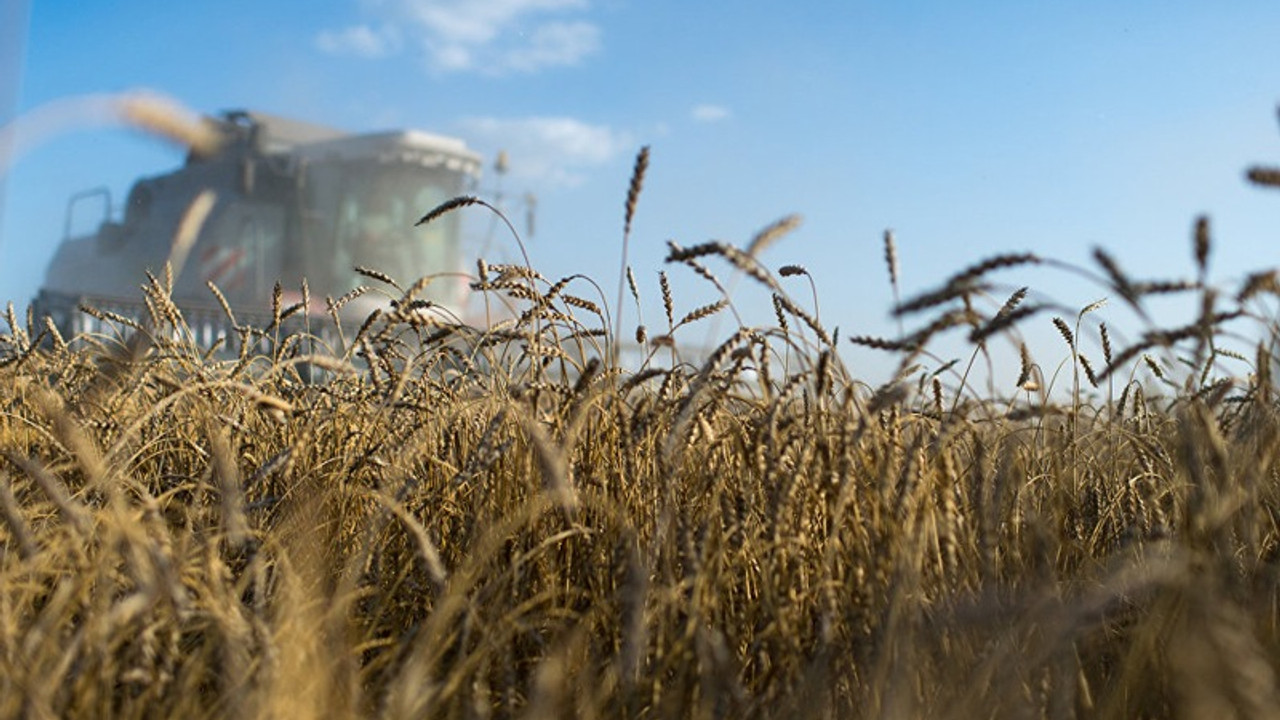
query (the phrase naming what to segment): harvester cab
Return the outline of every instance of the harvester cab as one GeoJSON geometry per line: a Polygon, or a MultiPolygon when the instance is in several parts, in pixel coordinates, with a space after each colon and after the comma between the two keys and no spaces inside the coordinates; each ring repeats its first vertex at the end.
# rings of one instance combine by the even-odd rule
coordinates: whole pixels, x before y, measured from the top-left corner
{"type": "MultiPolygon", "coordinates": [[[[276,280],[295,297],[305,277],[312,301],[311,314],[325,312],[324,297],[340,297],[365,281],[353,268],[366,267],[409,281],[444,274],[428,285],[420,297],[457,316],[465,315],[466,281],[446,274],[462,269],[461,231],[456,213],[415,229],[415,219],[450,198],[471,190],[478,180],[482,160],[459,140],[412,130],[353,135],[316,125],[249,111],[231,111],[211,120],[224,138],[220,151],[211,157],[189,155],[183,168],[136,182],[119,214],[105,189],[75,195],[68,204],[65,235],[49,267],[36,304],[37,313],[49,315],[65,335],[98,329],[97,319],[78,310],[82,303],[129,317],[139,317],[145,309],[139,289],[147,271],[162,274],[182,215],[201,192],[211,189],[216,200],[175,280],[172,296],[193,329],[209,338],[223,333],[226,315],[207,286],[213,282],[241,321],[269,317],[276,280]],[[101,202],[102,218],[95,233],[73,238],[72,217],[101,202]]],[[[358,301],[346,308],[351,316],[368,314],[369,305],[358,301]]]]}

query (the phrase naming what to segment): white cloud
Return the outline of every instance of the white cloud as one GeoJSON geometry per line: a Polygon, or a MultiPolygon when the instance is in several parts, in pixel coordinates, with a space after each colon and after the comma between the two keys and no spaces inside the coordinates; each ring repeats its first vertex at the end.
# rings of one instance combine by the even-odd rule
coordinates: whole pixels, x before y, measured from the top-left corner
{"type": "Polygon", "coordinates": [[[574,65],[583,58],[597,51],[600,47],[599,28],[589,23],[580,21],[569,23],[555,22],[543,24],[535,29],[525,46],[515,48],[505,54],[502,64],[514,70],[525,72],[533,72],[543,67],[564,66],[574,65]]]}
{"type": "Polygon", "coordinates": [[[709,123],[720,121],[729,118],[732,114],[730,110],[722,106],[711,104],[699,104],[694,107],[691,112],[691,116],[695,121],[709,123]]]}
{"type": "MultiPolygon", "coordinates": [[[[411,43],[422,52],[429,70],[442,73],[471,71],[489,74],[502,74],[510,72],[532,73],[547,68],[577,64],[600,48],[600,31],[597,25],[581,19],[581,13],[588,8],[588,0],[383,0],[363,0],[361,7],[389,27],[400,28],[411,43]]],[[[343,31],[322,33],[316,40],[321,49],[337,48],[366,57],[379,57],[398,48],[388,46],[385,36],[364,24],[343,31]]]]}
{"type": "Polygon", "coordinates": [[[376,30],[367,25],[355,25],[339,31],[323,31],[316,36],[315,44],[323,52],[338,55],[352,55],[364,58],[379,58],[384,57],[398,50],[399,46],[398,36],[390,30],[376,30]]]}
{"type": "Polygon", "coordinates": [[[563,117],[496,118],[482,117],[462,120],[462,128],[473,144],[506,150],[510,158],[512,176],[523,181],[562,187],[578,186],[585,181],[587,171],[607,163],[630,150],[632,142],[628,134],[603,125],[593,125],[573,118],[563,117]]]}

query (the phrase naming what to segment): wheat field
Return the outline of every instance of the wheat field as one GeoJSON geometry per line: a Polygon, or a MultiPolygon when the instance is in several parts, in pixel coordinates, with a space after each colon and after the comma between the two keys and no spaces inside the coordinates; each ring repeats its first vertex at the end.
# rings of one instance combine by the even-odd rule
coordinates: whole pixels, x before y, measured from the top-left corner
{"type": "MultiPolygon", "coordinates": [[[[1062,262],[1019,252],[984,259],[892,308],[909,330],[894,338],[839,337],[782,284],[808,276],[802,266],[766,267],[757,255],[798,223],[793,216],[763,230],[744,250],[722,243],[669,247],[669,272],[693,273],[723,294],[711,305],[682,308],[664,272],[656,325],[621,328],[621,304],[642,302],[624,255],[615,315],[590,279],[549,280],[527,265],[477,266],[471,284],[512,318],[483,331],[417,313],[426,278],[409,285],[369,269],[367,292],[395,301],[358,327],[342,327],[334,297],[330,341],[285,330],[305,306],[275,307],[266,327],[239,326],[221,347],[200,347],[168,293],[172,278],[149,277],[144,319],[96,311],[106,330],[74,339],[10,307],[0,350],[0,717],[356,718],[1248,718],[1280,716],[1275,667],[1280,658],[1280,421],[1274,372],[1280,287],[1275,270],[1256,273],[1232,289],[1205,282],[1211,229],[1200,220],[1191,239],[1192,279],[1134,280],[1102,249],[1086,272],[1115,300],[1141,315],[1149,296],[1177,293],[1199,298],[1200,314],[1182,327],[1150,327],[1130,345],[1113,347],[1100,305],[1064,312],[1020,289],[982,313],[994,274],[1062,262]],[[851,343],[889,354],[899,371],[876,387],[852,378],[840,356],[851,343]],[[736,275],[770,297],[777,314],[763,325],[743,325],[725,288],[736,275]],[[684,357],[685,328],[731,314],[738,325],[702,358],[684,357]],[[980,391],[969,370],[998,349],[1017,346],[1021,371],[980,391]],[[1063,344],[1031,352],[1019,332],[1030,323],[1053,324],[1063,344]],[[971,354],[959,363],[940,363],[929,348],[942,335],[963,337],[971,354]],[[1044,367],[1060,367],[1070,387],[1049,393],[1044,367]],[[642,350],[638,364],[619,361],[623,341],[642,350]],[[1251,337],[1248,353],[1222,343],[1225,335],[1251,337]]],[[[642,151],[625,204],[628,237],[649,156],[642,151]]],[[[886,265],[898,299],[896,248],[885,236],[886,265]]],[[[428,213],[425,221],[479,202],[459,199],[428,213]]],[[[1276,184],[1278,175],[1256,169],[1255,181],[1276,184]]]]}

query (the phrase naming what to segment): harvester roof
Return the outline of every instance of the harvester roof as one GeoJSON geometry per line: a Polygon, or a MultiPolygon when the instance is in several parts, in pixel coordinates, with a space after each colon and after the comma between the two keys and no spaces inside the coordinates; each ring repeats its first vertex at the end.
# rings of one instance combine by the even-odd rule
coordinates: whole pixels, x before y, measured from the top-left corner
{"type": "Polygon", "coordinates": [[[477,174],[482,166],[481,157],[467,148],[462,140],[414,130],[400,130],[346,136],[298,145],[293,152],[309,161],[368,161],[390,163],[414,164],[469,174],[477,174]]]}
{"type": "Polygon", "coordinates": [[[462,140],[416,130],[402,130],[357,134],[351,134],[334,128],[250,110],[235,110],[224,113],[223,117],[228,122],[255,128],[258,148],[268,154],[290,154],[311,162],[368,162],[412,164],[475,175],[482,167],[482,157],[467,148],[462,140]]]}

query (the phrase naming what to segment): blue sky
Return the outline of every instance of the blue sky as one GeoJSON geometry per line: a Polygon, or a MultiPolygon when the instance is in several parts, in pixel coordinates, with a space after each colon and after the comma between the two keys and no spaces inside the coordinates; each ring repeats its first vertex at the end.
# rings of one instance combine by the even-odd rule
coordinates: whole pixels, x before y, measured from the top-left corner
{"type": "MultiPolygon", "coordinates": [[[[1093,245],[1105,246],[1138,275],[1190,274],[1190,230],[1196,213],[1211,215],[1215,239],[1213,277],[1225,281],[1276,263],[1280,197],[1244,183],[1245,166],[1280,160],[1280,58],[1275,47],[1280,5],[1273,2],[940,2],[689,3],[664,0],[316,0],[305,5],[239,0],[173,3],[30,0],[24,63],[0,65],[0,114],[7,82],[19,76],[18,113],[67,96],[144,88],[165,93],[202,112],[243,106],[356,130],[414,127],[462,137],[488,156],[505,147],[513,163],[506,189],[539,195],[538,232],[528,247],[545,274],[589,273],[614,296],[626,183],[637,148],[652,145],[651,169],[636,218],[631,257],[653,326],[662,312],[655,279],[669,238],[686,245],[717,239],[743,244],[761,227],[791,212],[804,215],[805,225],[763,255],[768,265],[802,264],[818,282],[822,319],[847,335],[893,333],[881,236],[891,226],[898,240],[905,295],[925,289],[964,265],[996,252],[1027,250],[1084,264],[1093,245]]],[[[103,126],[66,133],[23,151],[8,176],[0,250],[0,299],[29,299],[60,236],[66,198],[77,190],[104,184],[122,198],[131,179],[179,164],[179,152],[119,128],[103,126]]],[[[1001,275],[1077,308],[1107,294],[1061,273],[1001,275]]],[[[736,284],[749,322],[773,322],[768,297],[744,281],[736,284]]],[[[673,267],[682,309],[707,301],[708,291],[673,267]]],[[[877,360],[846,346],[854,368],[877,360]]]]}

